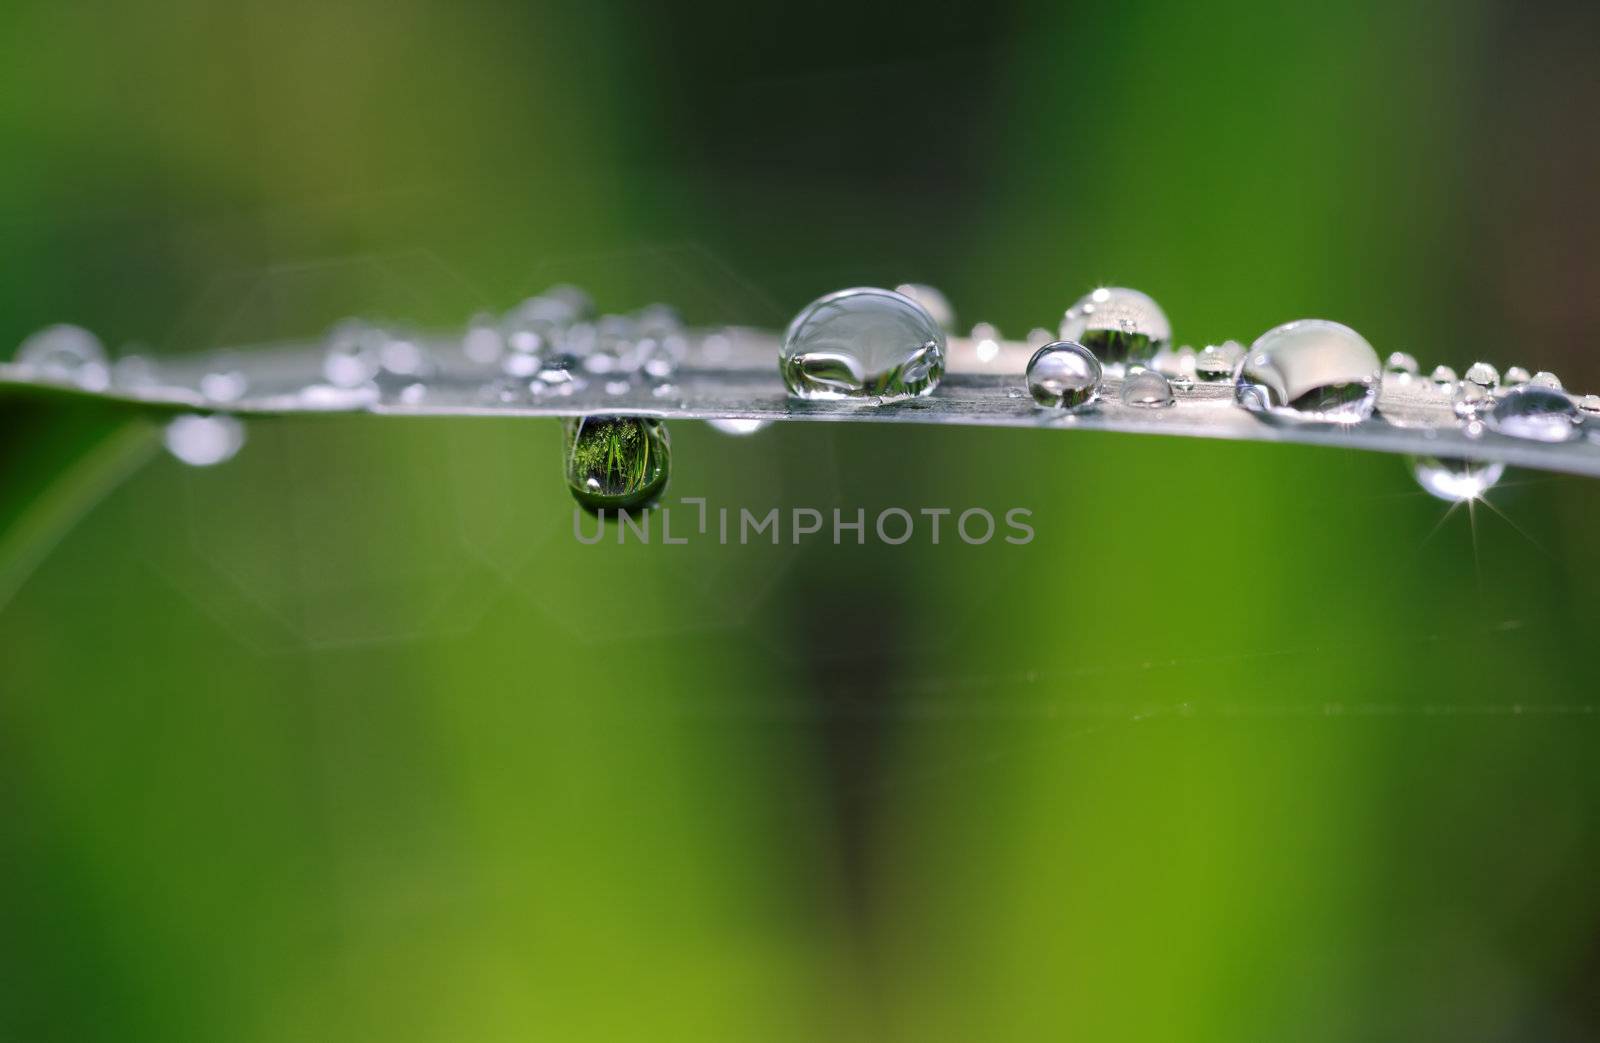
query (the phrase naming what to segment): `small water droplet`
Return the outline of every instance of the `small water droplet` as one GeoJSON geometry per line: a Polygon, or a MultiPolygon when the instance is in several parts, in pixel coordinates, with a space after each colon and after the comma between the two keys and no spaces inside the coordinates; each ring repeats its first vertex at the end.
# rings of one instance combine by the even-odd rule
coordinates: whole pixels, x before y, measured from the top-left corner
{"type": "Polygon", "coordinates": [[[1430,374],[1429,380],[1438,388],[1444,390],[1452,389],[1459,379],[1456,372],[1452,367],[1442,364],[1435,367],[1430,374]]]}
{"type": "Polygon", "coordinates": [[[68,324],[56,324],[37,331],[24,340],[17,351],[16,362],[47,379],[72,383],[91,391],[102,391],[110,384],[110,372],[106,351],[98,338],[86,329],[68,324]]]}
{"type": "Polygon", "coordinates": [[[630,381],[619,379],[606,381],[604,389],[607,394],[615,396],[626,394],[630,390],[631,386],[630,381]]]}
{"type": "Polygon", "coordinates": [[[804,308],[789,326],[780,355],[780,371],[791,394],[804,399],[856,399],[892,401],[931,393],[943,376],[946,346],[945,334],[923,307],[907,297],[884,289],[856,288],[825,295],[804,308]]]}
{"type": "Polygon", "coordinates": [[[514,351],[505,355],[502,362],[502,370],[507,376],[515,378],[529,378],[535,375],[540,369],[541,361],[539,356],[532,353],[514,351]]]}
{"type": "Polygon", "coordinates": [[[1474,461],[1455,458],[1413,457],[1409,461],[1416,481],[1429,494],[1447,502],[1456,503],[1480,498],[1499,481],[1506,469],[1503,463],[1488,461],[1474,461]]]}
{"type": "Polygon", "coordinates": [[[126,390],[136,390],[152,388],[159,384],[159,371],[154,361],[144,355],[131,354],[118,359],[112,368],[111,381],[116,387],[126,390]]]}
{"type": "Polygon", "coordinates": [[[970,336],[973,346],[974,353],[978,361],[988,363],[999,355],[1002,337],[998,328],[991,323],[979,323],[973,327],[970,336]]]}
{"type": "Polygon", "coordinates": [[[1500,382],[1500,375],[1497,369],[1489,363],[1479,361],[1472,364],[1466,371],[1464,377],[1465,381],[1483,388],[1492,390],[1498,387],[1500,382]]]}
{"type": "Polygon", "coordinates": [[[1141,291],[1120,287],[1101,287],[1079,298],[1065,313],[1059,331],[1060,341],[1080,344],[1089,350],[1105,365],[1120,366],[1132,363],[1148,363],[1160,349],[1171,343],[1171,327],[1168,318],[1154,299],[1141,291]]]}
{"type": "Polygon", "coordinates": [[[1195,375],[1196,353],[1192,347],[1185,345],[1174,350],[1170,346],[1157,351],[1152,360],[1150,367],[1170,379],[1192,381],[1195,375]]]}
{"type": "Polygon", "coordinates": [[[1470,380],[1463,380],[1455,389],[1453,397],[1453,409],[1458,418],[1465,420],[1475,418],[1486,413],[1493,408],[1496,400],[1493,392],[1489,387],[1470,380]]]}
{"type": "Polygon", "coordinates": [[[197,386],[203,396],[217,403],[229,403],[241,400],[248,388],[248,379],[238,360],[229,353],[215,357],[215,368],[201,377],[197,386]]]}
{"type": "Polygon", "coordinates": [[[379,352],[380,370],[393,376],[420,378],[430,376],[435,372],[437,367],[431,351],[421,336],[413,333],[386,334],[379,352]]]}
{"type": "Polygon", "coordinates": [[[1057,335],[1042,327],[1036,327],[1029,330],[1024,341],[1031,348],[1036,349],[1053,342],[1057,335]]]}
{"type": "Polygon", "coordinates": [[[1082,345],[1068,341],[1058,341],[1040,348],[1031,359],[1025,372],[1028,389],[1036,404],[1043,407],[1072,410],[1084,407],[1092,403],[1099,392],[1103,378],[1103,368],[1093,352],[1082,345]]]}
{"type": "Polygon", "coordinates": [[[713,418],[706,421],[712,428],[724,434],[735,436],[748,436],[771,426],[773,421],[749,418],[713,418]]]}
{"type": "Polygon", "coordinates": [[[1520,366],[1512,366],[1505,371],[1503,378],[1504,384],[1509,387],[1519,386],[1528,383],[1531,378],[1529,371],[1525,368],[1520,366]]]}
{"type": "Polygon", "coordinates": [[[470,319],[462,344],[462,352],[470,362],[485,366],[494,364],[501,356],[505,348],[498,321],[492,314],[480,313],[470,319]]]}
{"type": "Polygon", "coordinates": [[[1219,344],[1205,346],[1196,357],[1194,367],[1197,379],[1207,382],[1231,381],[1245,353],[1245,347],[1237,341],[1230,340],[1219,344]]]}
{"type": "Polygon", "coordinates": [[[323,374],[328,383],[339,388],[353,388],[373,379],[381,368],[381,354],[387,335],[381,330],[357,319],[350,319],[336,325],[328,335],[323,367],[323,374]]]}
{"type": "Polygon", "coordinates": [[[1499,398],[1489,416],[1489,422],[1496,432],[1513,437],[1544,442],[1565,442],[1578,436],[1578,412],[1572,401],[1560,391],[1530,383],[1526,383],[1499,398]]]}
{"type": "Polygon", "coordinates": [[[1578,408],[1584,412],[1592,414],[1600,414],[1600,395],[1590,394],[1582,397],[1578,404],[1578,408]]]}
{"type": "Polygon", "coordinates": [[[665,425],[651,418],[624,416],[594,416],[568,419],[564,425],[565,453],[565,476],[570,492],[579,504],[590,511],[636,509],[656,500],[668,484],[670,465],[670,447],[665,425]]]}
{"type": "Polygon", "coordinates": [[[1556,375],[1548,371],[1539,371],[1529,378],[1527,384],[1561,391],[1563,385],[1556,375]]]}
{"type": "Polygon", "coordinates": [[[1120,393],[1121,400],[1126,405],[1144,408],[1160,408],[1172,405],[1174,401],[1173,390],[1167,378],[1154,370],[1140,368],[1132,371],[1123,382],[1120,393]]]}
{"type": "Polygon", "coordinates": [[[1383,369],[1375,352],[1366,340],[1350,328],[1331,321],[1312,319],[1287,323],[1266,332],[1253,343],[1241,363],[1235,389],[1238,403],[1248,409],[1286,419],[1348,423],[1366,420],[1374,410],[1383,369]]]}
{"type": "Polygon", "coordinates": [[[402,404],[413,405],[419,404],[427,398],[427,386],[419,381],[401,387],[397,397],[402,404]]]}
{"type": "Polygon", "coordinates": [[[674,385],[670,383],[663,383],[652,388],[651,393],[654,397],[661,398],[668,398],[678,394],[678,388],[674,385]]]}
{"type": "Polygon", "coordinates": [[[163,438],[166,448],[178,460],[191,466],[201,467],[217,465],[232,459],[243,446],[245,439],[244,424],[236,417],[224,414],[182,414],[169,421],[164,429],[163,438]]]}
{"type": "Polygon", "coordinates": [[[1390,354],[1385,363],[1385,372],[1402,377],[1415,377],[1419,372],[1419,365],[1417,359],[1409,353],[1397,351],[1390,354]]]}
{"type": "Polygon", "coordinates": [[[957,327],[957,316],[948,298],[939,290],[929,285],[917,283],[904,283],[895,288],[896,292],[908,297],[923,307],[939,326],[948,333],[953,333],[957,327]]]}

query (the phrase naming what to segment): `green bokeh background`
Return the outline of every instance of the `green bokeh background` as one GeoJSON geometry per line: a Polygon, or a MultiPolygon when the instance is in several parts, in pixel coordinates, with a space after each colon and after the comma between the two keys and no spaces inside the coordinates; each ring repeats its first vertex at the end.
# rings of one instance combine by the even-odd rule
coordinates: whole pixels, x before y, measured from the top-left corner
{"type": "MultiPolygon", "coordinates": [[[[1600,563],[1594,482],[1517,473],[1472,513],[1425,497],[1395,458],[1332,450],[1022,431],[785,424],[745,440],[675,424],[672,497],[705,496],[713,508],[1029,507],[1038,536],[1028,545],[583,546],[573,539],[555,423],[472,420],[261,421],[228,467],[189,470],[157,453],[153,429],[81,408],[3,404],[0,654],[0,1040],[1581,1039],[1600,1033],[1600,779],[1593,638],[1600,563]]],[[[694,321],[777,325],[822,291],[918,278],[944,288],[962,314],[1019,336],[1101,281],[1138,286],[1164,302],[1181,340],[1199,345],[1308,315],[1336,318],[1424,361],[1555,369],[1571,387],[1600,388],[1595,136],[1575,122],[1598,103],[1592,9],[1481,3],[924,5],[907,9],[372,3],[9,4],[0,17],[0,338],[66,320],[160,353],[313,334],[347,312],[449,327],[557,281],[577,281],[615,310],[667,299],[694,321]]]]}

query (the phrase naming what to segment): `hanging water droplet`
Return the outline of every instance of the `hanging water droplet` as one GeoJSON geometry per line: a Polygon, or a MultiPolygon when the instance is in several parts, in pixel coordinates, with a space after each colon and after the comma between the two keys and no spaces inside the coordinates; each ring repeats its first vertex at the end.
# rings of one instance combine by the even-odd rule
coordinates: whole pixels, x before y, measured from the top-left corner
{"type": "Polygon", "coordinates": [[[1500,382],[1500,376],[1498,370],[1490,364],[1481,361],[1472,364],[1466,371],[1464,381],[1486,389],[1492,390],[1498,387],[1500,382]]]}
{"type": "Polygon", "coordinates": [[[1563,392],[1528,382],[1499,398],[1489,416],[1490,425],[1500,433],[1513,437],[1545,442],[1563,442],[1577,437],[1579,420],[1577,409],[1563,392]]]}
{"type": "Polygon", "coordinates": [[[665,425],[651,418],[624,416],[595,416],[569,419],[564,425],[565,447],[565,477],[571,493],[580,505],[589,510],[630,510],[648,505],[659,496],[669,482],[670,448],[665,425]]]}
{"type": "Polygon", "coordinates": [[[989,323],[979,323],[972,328],[970,338],[973,342],[974,354],[978,361],[986,363],[991,361],[999,355],[1002,337],[998,327],[989,323]]]}
{"type": "Polygon", "coordinates": [[[724,434],[735,436],[747,436],[763,430],[771,425],[773,421],[748,418],[713,418],[706,421],[714,429],[724,434]]]}
{"type": "Polygon", "coordinates": [[[1539,371],[1529,378],[1527,384],[1561,391],[1563,385],[1556,375],[1548,371],[1539,371]]]}
{"type": "Polygon", "coordinates": [[[941,329],[952,334],[957,329],[957,316],[948,298],[939,290],[929,285],[917,283],[905,283],[896,287],[895,291],[913,300],[923,307],[941,329]]]}
{"type": "Polygon", "coordinates": [[[1078,343],[1090,350],[1104,365],[1120,366],[1132,363],[1148,363],[1158,351],[1171,342],[1171,329],[1169,319],[1153,298],[1137,290],[1119,287],[1104,287],[1095,289],[1078,300],[1065,313],[1059,331],[1061,341],[1078,343]]]}
{"type": "Polygon", "coordinates": [[[1424,491],[1441,500],[1456,503],[1480,498],[1499,481],[1505,470],[1504,463],[1489,461],[1474,461],[1455,458],[1413,457],[1409,461],[1415,478],[1424,491]]]}
{"type": "Polygon", "coordinates": [[[1435,367],[1431,373],[1429,379],[1438,389],[1447,390],[1452,389],[1458,380],[1458,376],[1452,367],[1442,364],[1435,367]]]}
{"type": "Polygon", "coordinates": [[[1590,394],[1585,396],[1578,402],[1578,407],[1581,411],[1592,414],[1600,414],[1600,395],[1590,394]]]}
{"type": "Polygon", "coordinates": [[[1093,353],[1082,345],[1067,341],[1058,341],[1040,348],[1031,358],[1026,371],[1026,380],[1030,394],[1039,406],[1071,410],[1090,405],[1098,394],[1103,378],[1103,368],[1093,353]]]}
{"type": "Polygon", "coordinates": [[[381,352],[387,336],[384,332],[360,320],[350,319],[335,326],[328,335],[323,367],[323,374],[328,383],[338,388],[354,388],[374,378],[381,367],[381,352]]]}
{"type": "Polygon", "coordinates": [[[47,379],[72,383],[91,391],[104,390],[110,383],[110,371],[105,350],[99,339],[85,328],[67,324],[56,324],[37,331],[24,340],[17,351],[16,362],[47,379]]]}
{"type": "Polygon", "coordinates": [[[1525,368],[1520,366],[1512,366],[1505,371],[1503,379],[1506,386],[1511,387],[1519,386],[1528,383],[1531,378],[1529,371],[1525,368]]]}
{"type": "Polygon", "coordinates": [[[1409,353],[1397,351],[1390,354],[1385,363],[1385,371],[1390,374],[1402,377],[1415,377],[1419,372],[1419,365],[1417,359],[1409,353]]]}
{"type": "Polygon", "coordinates": [[[1247,409],[1289,419],[1348,423],[1366,420],[1373,412],[1381,382],[1381,364],[1370,344],[1354,330],[1335,322],[1312,319],[1286,323],[1267,332],[1254,342],[1241,363],[1235,387],[1237,401],[1247,409]]]}
{"type": "Polygon", "coordinates": [[[1172,405],[1174,401],[1172,386],[1164,375],[1154,370],[1139,368],[1132,371],[1123,382],[1120,393],[1121,400],[1126,405],[1145,408],[1160,408],[1172,405]]]}
{"type": "Polygon", "coordinates": [[[244,424],[236,417],[224,414],[182,414],[169,421],[164,430],[163,439],[167,450],[178,460],[191,466],[204,467],[223,463],[233,458],[243,446],[245,439],[244,424]]]}
{"type": "Polygon", "coordinates": [[[780,356],[780,371],[790,393],[803,399],[880,399],[890,401],[931,393],[943,377],[946,345],[944,332],[922,306],[900,294],[883,289],[859,288],[836,292],[818,299],[802,310],[788,328],[780,356]]]}
{"type": "Polygon", "coordinates": [[[1194,365],[1196,375],[1199,380],[1207,382],[1218,382],[1232,380],[1236,370],[1245,353],[1245,347],[1237,341],[1230,340],[1216,345],[1206,345],[1196,357],[1194,365]]]}

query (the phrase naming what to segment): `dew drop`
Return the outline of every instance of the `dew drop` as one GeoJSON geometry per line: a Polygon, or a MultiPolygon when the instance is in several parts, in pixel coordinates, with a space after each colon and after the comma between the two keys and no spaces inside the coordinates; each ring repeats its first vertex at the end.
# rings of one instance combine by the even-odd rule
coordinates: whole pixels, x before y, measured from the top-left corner
{"type": "Polygon", "coordinates": [[[1245,347],[1237,341],[1230,340],[1216,345],[1206,345],[1195,358],[1194,367],[1196,376],[1199,380],[1207,382],[1231,381],[1245,353],[1245,347]]]}
{"type": "Polygon", "coordinates": [[[986,363],[991,361],[999,355],[1002,336],[998,328],[992,324],[984,322],[973,326],[970,336],[974,347],[974,354],[978,361],[986,363]]]}
{"type": "Polygon", "coordinates": [[[1087,348],[1105,365],[1118,366],[1134,363],[1149,363],[1157,351],[1171,344],[1171,328],[1168,318],[1154,299],[1140,291],[1121,287],[1100,287],[1083,296],[1067,310],[1060,325],[1060,341],[1077,343],[1087,348]]]}
{"type": "Polygon", "coordinates": [[[669,481],[670,447],[665,426],[655,419],[629,416],[593,416],[568,419],[564,425],[565,477],[572,496],[582,506],[589,511],[632,509],[645,506],[659,497],[669,481]]]}
{"type": "Polygon", "coordinates": [[[1150,367],[1171,380],[1186,380],[1192,382],[1195,375],[1196,353],[1192,347],[1185,345],[1175,350],[1169,347],[1159,350],[1153,357],[1150,367]]]}
{"type": "Polygon", "coordinates": [[[1452,367],[1442,364],[1435,367],[1430,374],[1429,380],[1440,389],[1450,389],[1459,380],[1456,372],[1452,367]]]}
{"type": "Polygon", "coordinates": [[[1465,372],[1464,380],[1469,383],[1485,389],[1493,390],[1499,386],[1500,380],[1500,375],[1497,369],[1490,364],[1481,361],[1472,364],[1465,372]]]}
{"type": "Polygon", "coordinates": [[[1345,325],[1325,320],[1310,319],[1287,323],[1266,332],[1253,343],[1241,363],[1235,387],[1237,401],[1247,409],[1288,419],[1348,423],[1366,420],[1373,412],[1381,380],[1381,366],[1375,351],[1363,337],[1345,325]]]}
{"type": "Polygon", "coordinates": [[[1172,386],[1165,376],[1153,370],[1140,368],[1132,371],[1123,382],[1120,393],[1121,400],[1126,405],[1143,408],[1161,408],[1172,405],[1174,401],[1172,386]]]}
{"type": "Polygon", "coordinates": [[[1457,458],[1413,457],[1409,461],[1415,478],[1424,491],[1446,502],[1457,503],[1480,498],[1499,481],[1506,467],[1501,462],[1465,460],[1457,458]]]}
{"type": "Polygon", "coordinates": [[[1585,413],[1594,414],[1600,414],[1600,395],[1590,394],[1585,396],[1578,402],[1578,408],[1585,413]]]}
{"type": "Polygon", "coordinates": [[[229,403],[237,401],[244,396],[248,388],[248,378],[236,359],[229,355],[223,355],[216,359],[217,366],[199,379],[198,388],[204,397],[218,403],[229,403]]]}
{"type": "Polygon", "coordinates": [[[1453,395],[1453,409],[1458,418],[1465,420],[1475,419],[1486,413],[1494,407],[1496,399],[1492,390],[1488,387],[1471,380],[1463,380],[1456,388],[1453,395]]]}
{"type": "Polygon", "coordinates": [[[382,331],[360,320],[352,319],[339,323],[328,335],[322,373],[328,383],[339,388],[354,388],[374,378],[382,365],[381,354],[387,335],[382,331]]]}
{"type": "Polygon", "coordinates": [[[1036,404],[1042,407],[1074,410],[1091,404],[1099,392],[1103,378],[1103,368],[1093,352],[1082,345],[1068,341],[1058,341],[1040,348],[1031,359],[1025,372],[1028,389],[1036,404]]]}
{"type": "Polygon", "coordinates": [[[19,347],[15,361],[48,379],[75,384],[87,390],[96,391],[104,390],[110,383],[110,371],[105,350],[99,339],[85,328],[67,324],[58,324],[44,328],[27,337],[19,347]]]}
{"type": "Polygon", "coordinates": [[[136,390],[152,388],[159,384],[159,372],[155,363],[148,357],[138,354],[131,354],[118,359],[111,369],[111,383],[123,390],[136,390]]]}
{"type": "Polygon", "coordinates": [[[1519,386],[1529,382],[1531,378],[1529,371],[1522,366],[1513,366],[1504,371],[1504,384],[1509,387],[1519,386]]]}
{"type": "Polygon", "coordinates": [[[232,459],[243,446],[245,439],[244,424],[236,417],[223,414],[182,414],[169,421],[164,430],[163,438],[166,447],[173,457],[190,466],[203,467],[217,465],[232,459]]]}
{"type": "Polygon", "coordinates": [[[1390,374],[1402,377],[1413,377],[1419,374],[1419,365],[1417,359],[1409,353],[1397,351],[1390,354],[1385,363],[1385,371],[1390,374]]]}
{"type": "Polygon", "coordinates": [[[493,365],[506,350],[496,318],[488,313],[479,313],[470,320],[462,342],[462,351],[469,362],[484,366],[493,365]]]}
{"type": "Polygon", "coordinates": [[[896,292],[911,299],[923,307],[939,326],[949,334],[957,329],[957,316],[948,298],[938,289],[929,285],[917,283],[905,283],[896,287],[896,292]]]}
{"type": "Polygon", "coordinates": [[[1489,416],[1490,426],[1499,433],[1518,438],[1544,442],[1565,442],[1578,436],[1578,412],[1572,402],[1563,392],[1528,382],[1499,398],[1489,416]]]}
{"type": "Polygon", "coordinates": [[[1036,349],[1050,343],[1056,339],[1056,335],[1049,330],[1041,327],[1036,327],[1028,331],[1024,342],[1031,348],[1036,349]]]}
{"type": "Polygon", "coordinates": [[[773,421],[748,418],[713,418],[707,420],[708,425],[723,434],[735,436],[748,436],[771,426],[773,421]]]}
{"type": "Polygon", "coordinates": [[[1529,378],[1527,383],[1534,386],[1557,390],[1561,390],[1563,385],[1556,375],[1548,371],[1539,371],[1529,378]]]}
{"type": "Polygon", "coordinates": [[[854,288],[823,296],[802,310],[788,328],[780,354],[780,371],[791,394],[802,399],[853,399],[893,401],[931,393],[943,376],[946,347],[945,333],[922,306],[904,295],[883,289],[854,288]]]}

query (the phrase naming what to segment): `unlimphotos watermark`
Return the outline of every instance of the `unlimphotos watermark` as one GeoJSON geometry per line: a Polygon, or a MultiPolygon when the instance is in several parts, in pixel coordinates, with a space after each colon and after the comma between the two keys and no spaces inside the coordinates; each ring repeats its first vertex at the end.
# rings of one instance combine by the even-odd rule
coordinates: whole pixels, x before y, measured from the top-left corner
{"type": "Polygon", "coordinates": [[[703,540],[725,545],[774,544],[830,541],[836,545],[851,542],[864,545],[870,540],[887,545],[901,545],[916,541],[938,546],[942,541],[981,546],[997,539],[1009,544],[1026,545],[1034,539],[1030,508],[1011,508],[997,514],[979,506],[959,510],[947,507],[885,507],[869,515],[867,509],[792,507],[755,510],[745,507],[710,507],[704,497],[681,497],[677,509],[661,505],[646,511],[601,510],[586,523],[584,510],[574,508],[573,533],[578,542],[592,546],[605,540],[605,520],[613,520],[617,543],[635,542],[680,545],[703,540]],[[682,508],[694,507],[686,518],[682,508]]]}

